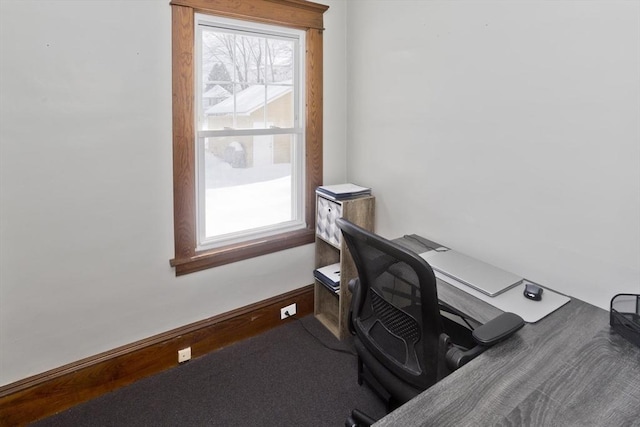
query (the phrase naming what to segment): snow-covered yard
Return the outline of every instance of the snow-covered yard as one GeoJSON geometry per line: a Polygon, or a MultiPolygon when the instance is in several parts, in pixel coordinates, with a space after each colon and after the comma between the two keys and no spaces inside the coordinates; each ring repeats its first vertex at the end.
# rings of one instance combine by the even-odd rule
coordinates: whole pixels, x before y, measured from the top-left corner
{"type": "Polygon", "coordinates": [[[278,164],[247,168],[233,168],[228,164],[209,153],[205,153],[205,163],[206,201],[205,206],[206,236],[212,236],[230,233],[246,229],[271,225],[291,220],[291,164],[278,164]]]}

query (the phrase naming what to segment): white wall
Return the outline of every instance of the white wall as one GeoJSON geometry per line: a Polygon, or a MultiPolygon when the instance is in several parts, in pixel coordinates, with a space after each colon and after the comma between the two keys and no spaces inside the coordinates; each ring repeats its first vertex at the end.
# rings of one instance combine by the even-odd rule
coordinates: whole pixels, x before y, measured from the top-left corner
{"type": "Polygon", "coordinates": [[[325,30],[323,34],[324,54],[323,84],[324,88],[323,135],[323,162],[324,184],[328,185],[346,182],[347,142],[347,90],[346,85],[347,63],[347,46],[346,42],[347,26],[347,0],[322,0],[313,2],[329,5],[329,9],[324,15],[324,22],[325,30]]]}
{"type": "MultiPolygon", "coordinates": [[[[168,262],[173,255],[171,116],[171,26],[169,1],[51,1],[1,0],[0,11],[0,386],[98,353],[295,289],[312,283],[313,245],[309,245],[177,278],[168,262]]],[[[326,182],[345,180],[346,119],[345,114],[345,2],[322,1],[332,6],[325,15],[325,144],[325,154],[342,158],[338,163],[324,159],[326,182]]]]}
{"type": "Polygon", "coordinates": [[[606,309],[613,294],[640,291],[640,1],[453,1],[351,0],[348,4],[348,180],[372,187],[377,197],[377,231],[390,237],[415,232],[606,309]]]}

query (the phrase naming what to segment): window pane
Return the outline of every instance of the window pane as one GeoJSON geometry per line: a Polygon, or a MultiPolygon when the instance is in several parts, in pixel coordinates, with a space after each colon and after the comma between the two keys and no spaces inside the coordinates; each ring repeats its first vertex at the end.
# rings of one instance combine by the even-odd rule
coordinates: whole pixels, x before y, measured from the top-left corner
{"type": "MultiPolygon", "coordinates": [[[[214,31],[203,29],[201,33],[201,75],[202,79],[201,94],[201,104],[204,117],[200,120],[201,124],[200,128],[205,130],[209,126],[214,124],[205,118],[209,115],[208,110],[226,100],[232,96],[234,91],[233,79],[233,48],[234,38],[233,34],[220,31],[214,31]]],[[[222,123],[218,127],[209,127],[209,129],[220,128],[232,125],[233,116],[231,115],[226,122],[222,123]]]]}
{"type": "Polygon", "coordinates": [[[205,112],[207,128],[214,130],[227,128],[240,129],[268,129],[275,126],[289,128],[293,127],[293,89],[291,85],[272,86],[258,85],[252,85],[223,101],[209,108],[205,112]]]}
{"type": "Polygon", "coordinates": [[[266,36],[249,36],[217,28],[202,26],[201,31],[201,99],[202,111],[199,121],[199,130],[246,129],[256,129],[260,123],[263,129],[274,126],[290,128],[294,126],[294,109],[295,47],[296,43],[292,40],[266,36]]]}
{"type": "Polygon", "coordinates": [[[273,226],[299,220],[292,194],[292,177],[295,173],[292,164],[295,135],[275,135],[205,138],[202,153],[204,166],[202,179],[204,187],[204,203],[200,227],[204,227],[204,237],[208,239],[232,233],[273,226]]]}
{"type": "Polygon", "coordinates": [[[265,83],[265,65],[266,57],[265,48],[265,38],[252,36],[235,35],[235,61],[236,81],[248,84],[265,83]]]}
{"type": "Polygon", "coordinates": [[[266,106],[266,111],[267,125],[283,128],[290,128],[294,127],[294,118],[293,114],[294,110],[294,106],[293,89],[291,85],[271,85],[267,87],[267,98],[268,102],[266,106]]]}
{"type": "Polygon", "coordinates": [[[294,42],[289,40],[273,39],[267,39],[266,44],[267,64],[266,81],[270,83],[291,82],[294,77],[294,42]]]}

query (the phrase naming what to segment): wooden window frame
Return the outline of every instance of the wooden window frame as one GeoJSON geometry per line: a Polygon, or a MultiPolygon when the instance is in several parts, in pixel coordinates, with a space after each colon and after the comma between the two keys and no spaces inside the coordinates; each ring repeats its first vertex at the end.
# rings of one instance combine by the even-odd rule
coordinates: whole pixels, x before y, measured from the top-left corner
{"type": "Polygon", "coordinates": [[[315,242],[315,190],[322,182],[322,131],[323,126],[322,81],[323,49],[322,45],[323,15],[328,6],[301,0],[174,0],[170,2],[172,10],[173,159],[174,225],[175,257],[169,262],[174,268],[177,276],[315,242]],[[305,216],[306,228],[299,230],[197,252],[196,218],[195,135],[195,82],[194,31],[195,13],[199,13],[301,29],[306,32],[305,87],[306,102],[305,109],[305,216]]]}

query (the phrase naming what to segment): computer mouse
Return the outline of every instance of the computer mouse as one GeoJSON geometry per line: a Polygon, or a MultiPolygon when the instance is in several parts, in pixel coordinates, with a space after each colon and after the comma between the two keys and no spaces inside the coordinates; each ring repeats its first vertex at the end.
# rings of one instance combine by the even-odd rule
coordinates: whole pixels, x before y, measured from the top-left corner
{"type": "Polygon", "coordinates": [[[540,301],[542,297],[543,289],[542,287],[532,284],[526,284],[525,287],[523,294],[526,298],[536,301],[540,301]]]}

